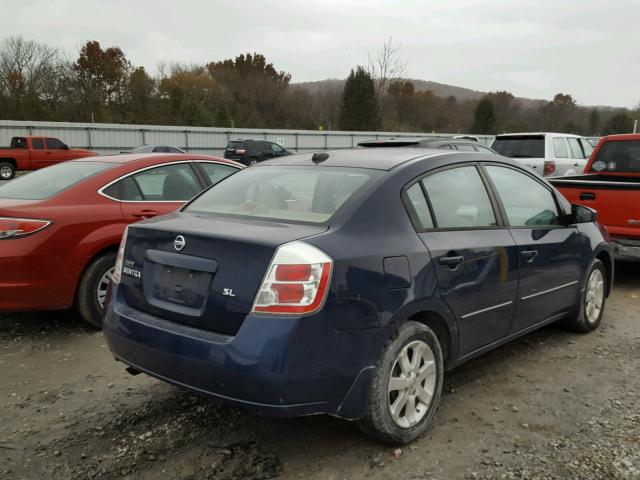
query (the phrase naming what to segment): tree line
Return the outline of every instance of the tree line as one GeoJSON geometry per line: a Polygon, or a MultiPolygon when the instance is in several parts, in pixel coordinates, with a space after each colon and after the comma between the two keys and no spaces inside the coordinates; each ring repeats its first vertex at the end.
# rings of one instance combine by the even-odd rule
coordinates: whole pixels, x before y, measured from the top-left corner
{"type": "Polygon", "coordinates": [[[260,53],[241,54],[232,59],[214,60],[205,64],[163,63],[152,76],[143,66],[134,66],[118,46],[102,46],[98,41],[86,41],[72,59],[56,48],[19,37],[9,37],[0,42],[0,119],[205,126],[259,128],[374,130],[414,132],[494,134],[504,132],[541,130],[594,135],[629,132],[640,115],[639,109],[587,108],[578,104],[570,94],[558,93],[552,100],[525,104],[506,91],[491,92],[480,99],[459,99],[453,96],[439,97],[430,90],[418,90],[411,81],[403,78],[406,65],[390,39],[365,65],[354,68],[344,83],[326,82],[313,89],[291,83],[291,74],[279,70],[260,53]]]}

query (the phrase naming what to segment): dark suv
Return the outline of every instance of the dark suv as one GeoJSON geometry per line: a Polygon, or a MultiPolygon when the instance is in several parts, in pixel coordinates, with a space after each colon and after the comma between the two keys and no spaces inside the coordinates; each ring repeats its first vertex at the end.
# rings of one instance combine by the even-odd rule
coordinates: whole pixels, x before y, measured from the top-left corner
{"type": "Polygon", "coordinates": [[[277,143],[265,140],[237,139],[229,142],[224,153],[224,158],[234,160],[247,165],[251,165],[268,159],[293,154],[277,143]]]}

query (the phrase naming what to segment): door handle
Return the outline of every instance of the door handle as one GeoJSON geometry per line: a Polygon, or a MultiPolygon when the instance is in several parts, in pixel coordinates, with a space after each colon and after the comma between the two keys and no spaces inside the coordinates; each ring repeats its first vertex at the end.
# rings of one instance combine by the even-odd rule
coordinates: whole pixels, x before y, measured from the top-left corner
{"type": "Polygon", "coordinates": [[[449,267],[455,268],[461,263],[465,260],[463,256],[447,256],[445,257],[440,257],[438,260],[439,264],[444,265],[451,266],[449,267]]]}
{"type": "Polygon", "coordinates": [[[584,192],[580,194],[579,199],[582,200],[595,200],[596,198],[596,194],[591,192],[584,192]]]}
{"type": "Polygon", "coordinates": [[[132,216],[138,218],[150,218],[155,216],[158,215],[158,212],[153,210],[143,210],[141,211],[132,213],[132,216]]]}
{"type": "Polygon", "coordinates": [[[533,262],[533,261],[537,256],[539,251],[535,250],[531,249],[532,250],[525,250],[521,252],[521,254],[526,260],[529,263],[533,262]]]}

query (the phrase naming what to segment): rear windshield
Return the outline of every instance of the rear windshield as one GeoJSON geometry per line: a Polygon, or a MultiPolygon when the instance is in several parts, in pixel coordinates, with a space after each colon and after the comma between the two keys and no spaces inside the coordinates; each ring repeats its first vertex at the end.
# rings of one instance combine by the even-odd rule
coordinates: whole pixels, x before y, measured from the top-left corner
{"type": "Polygon", "coordinates": [[[316,167],[273,167],[248,168],[233,175],[208,190],[185,207],[185,211],[196,213],[209,213],[283,221],[318,223],[324,223],[361,188],[374,177],[381,176],[381,172],[362,169],[316,167]]]}
{"type": "Polygon", "coordinates": [[[243,146],[244,142],[245,141],[230,141],[228,144],[227,148],[231,149],[236,148],[240,148],[243,146]]]}
{"type": "Polygon", "coordinates": [[[640,173],[640,140],[630,140],[626,141],[606,141],[600,148],[591,166],[591,171],[600,172],[607,171],[625,173],[640,173]]]}
{"type": "Polygon", "coordinates": [[[496,137],[491,148],[501,155],[512,158],[545,158],[545,149],[544,136],[539,135],[537,136],[512,136],[496,137]]]}
{"type": "Polygon", "coordinates": [[[51,197],[89,177],[117,165],[113,163],[78,161],[74,162],[65,162],[24,175],[0,187],[0,198],[6,198],[26,200],[42,200],[51,197]]]}

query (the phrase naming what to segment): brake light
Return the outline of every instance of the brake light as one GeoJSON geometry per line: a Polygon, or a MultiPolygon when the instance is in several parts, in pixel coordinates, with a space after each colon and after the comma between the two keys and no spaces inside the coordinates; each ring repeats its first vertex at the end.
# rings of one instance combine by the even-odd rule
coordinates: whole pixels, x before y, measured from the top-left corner
{"type": "Polygon", "coordinates": [[[118,284],[121,282],[122,269],[123,267],[124,254],[127,238],[128,230],[128,226],[124,232],[117,254],[114,270],[111,279],[113,283],[118,284]]]}
{"type": "Polygon", "coordinates": [[[30,235],[44,229],[53,223],[48,220],[4,217],[0,217],[0,239],[16,238],[30,235]]]}
{"type": "Polygon", "coordinates": [[[268,269],[264,280],[257,295],[251,312],[255,313],[288,314],[307,314],[312,313],[320,309],[327,295],[333,265],[333,261],[326,253],[311,245],[300,241],[296,241],[279,247],[268,269]]]}
{"type": "Polygon", "coordinates": [[[544,176],[548,176],[552,175],[555,171],[556,169],[555,162],[553,161],[545,161],[544,163],[543,174],[544,176]]]}

